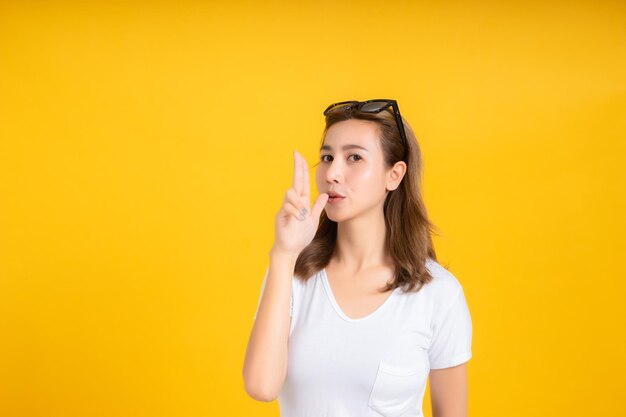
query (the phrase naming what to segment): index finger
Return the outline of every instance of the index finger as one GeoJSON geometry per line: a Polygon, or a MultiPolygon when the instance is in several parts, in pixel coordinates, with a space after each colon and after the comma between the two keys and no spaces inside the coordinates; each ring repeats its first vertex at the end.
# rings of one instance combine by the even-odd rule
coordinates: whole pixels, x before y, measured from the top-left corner
{"type": "Polygon", "coordinates": [[[308,169],[309,171],[308,165],[305,158],[300,155],[302,162],[301,166],[302,166],[303,177],[302,179],[303,185],[302,196],[307,207],[308,208],[310,204],[310,181],[309,174],[308,169]]]}
{"type": "Polygon", "coordinates": [[[301,161],[299,160],[297,151],[294,150],[293,154],[294,160],[294,165],[293,182],[292,186],[295,190],[299,196],[302,192],[302,175],[301,161]]]}

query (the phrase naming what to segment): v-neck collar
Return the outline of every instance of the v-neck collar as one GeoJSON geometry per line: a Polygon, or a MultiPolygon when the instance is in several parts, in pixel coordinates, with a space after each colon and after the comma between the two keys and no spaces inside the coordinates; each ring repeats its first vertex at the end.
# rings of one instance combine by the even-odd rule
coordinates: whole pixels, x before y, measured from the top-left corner
{"type": "Polygon", "coordinates": [[[326,268],[323,268],[320,273],[321,273],[321,279],[328,297],[334,309],[339,316],[346,321],[353,323],[361,322],[369,319],[377,315],[384,309],[386,305],[390,303],[390,300],[400,288],[395,288],[391,293],[380,306],[366,316],[358,318],[351,318],[347,316],[337,302],[329,282],[326,272],[326,268]]]}

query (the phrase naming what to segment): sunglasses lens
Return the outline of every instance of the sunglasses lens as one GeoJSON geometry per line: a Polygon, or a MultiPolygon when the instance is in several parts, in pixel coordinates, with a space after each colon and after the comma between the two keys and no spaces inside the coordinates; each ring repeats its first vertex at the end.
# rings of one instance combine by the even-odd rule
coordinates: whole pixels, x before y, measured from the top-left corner
{"type": "Polygon", "coordinates": [[[361,106],[360,110],[364,112],[379,112],[386,108],[390,106],[389,102],[383,101],[376,101],[372,102],[366,103],[361,106]]]}
{"type": "Polygon", "coordinates": [[[347,104],[345,104],[337,105],[328,109],[325,113],[326,114],[333,112],[345,110],[353,104],[349,103],[347,104]]]}

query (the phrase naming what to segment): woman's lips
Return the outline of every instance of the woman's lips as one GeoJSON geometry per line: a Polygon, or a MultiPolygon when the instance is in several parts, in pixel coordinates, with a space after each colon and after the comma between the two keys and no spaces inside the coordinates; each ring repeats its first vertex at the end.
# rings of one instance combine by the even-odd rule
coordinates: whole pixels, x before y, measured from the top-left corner
{"type": "Polygon", "coordinates": [[[335,204],[340,202],[346,197],[342,197],[336,196],[338,197],[329,197],[328,202],[328,204],[335,204]]]}

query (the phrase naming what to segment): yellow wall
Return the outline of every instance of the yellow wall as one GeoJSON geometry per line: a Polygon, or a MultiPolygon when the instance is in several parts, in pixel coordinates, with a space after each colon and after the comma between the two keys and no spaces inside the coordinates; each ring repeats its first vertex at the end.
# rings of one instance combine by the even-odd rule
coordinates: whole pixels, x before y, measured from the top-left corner
{"type": "MultiPolygon", "coordinates": [[[[425,157],[425,193],[430,214],[443,233],[435,240],[439,258],[463,283],[474,324],[473,357],[469,364],[470,416],[624,416],[623,376],[626,371],[625,233],[626,229],[626,7],[621,2],[449,2],[311,2],[297,6],[276,2],[132,2],[0,2],[0,416],[278,416],[278,402],[259,403],[246,396],[241,375],[244,354],[273,237],[273,219],[291,182],[293,148],[301,152],[313,166],[323,126],[322,110],[332,101],[394,97],[418,135],[425,157]]],[[[431,416],[427,391],[423,411],[431,416]]]]}

